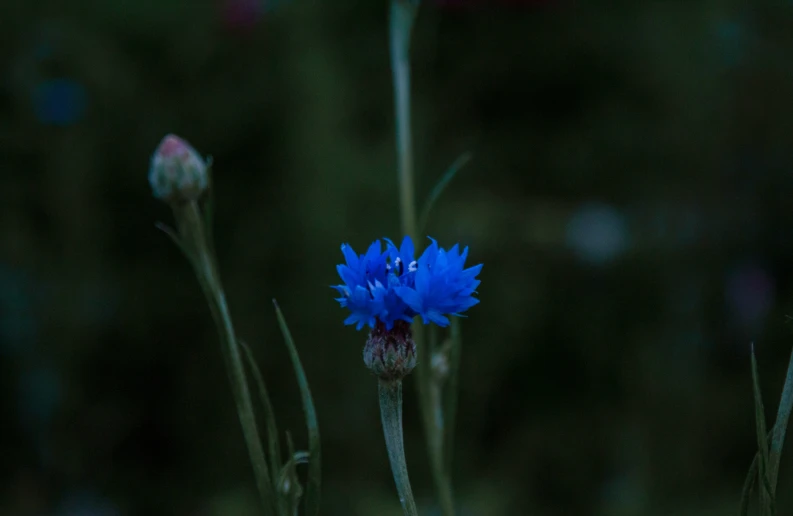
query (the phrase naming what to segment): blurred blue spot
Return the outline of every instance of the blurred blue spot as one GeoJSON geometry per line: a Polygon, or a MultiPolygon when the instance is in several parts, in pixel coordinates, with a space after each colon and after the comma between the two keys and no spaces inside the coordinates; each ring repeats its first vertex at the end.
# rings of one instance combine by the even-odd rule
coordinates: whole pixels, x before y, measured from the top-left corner
{"type": "Polygon", "coordinates": [[[622,215],[611,206],[599,203],[589,203],[582,206],[575,212],[567,223],[566,232],[566,245],[573,250],[579,259],[585,262],[597,265],[602,265],[616,258],[627,248],[628,237],[626,224],[622,215]]]}
{"type": "Polygon", "coordinates": [[[84,115],[87,104],[87,92],[81,84],[69,79],[53,79],[38,84],[33,91],[33,100],[35,115],[40,122],[47,125],[66,126],[78,122],[84,115]]]}
{"type": "Polygon", "coordinates": [[[729,66],[734,66],[740,63],[743,57],[746,45],[746,32],[744,26],[739,22],[732,20],[723,20],[717,24],[715,31],[716,37],[721,59],[723,63],[729,66]]]}
{"type": "Polygon", "coordinates": [[[609,508],[609,512],[621,514],[636,514],[642,512],[642,509],[646,507],[647,497],[646,490],[636,475],[632,474],[622,473],[609,479],[602,487],[602,494],[605,505],[609,508]]]}
{"type": "Polygon", "coordinates": [[[61,503],[59,508],[56,513],[56,516],[119,516],[120,510],[107,500],[99,496],[88,491],[78,491],[70,495],[61,503]]]}
{"type": "Polygon", "coordinates": [[[43,41],[36,45],[34,52],[35,57],[39,60],[46,60],[54,56],[54,49],[52,45],[49,41],[43,41]]]}
{"type": "Polygon", "coordinates": [[[746,264],[735,267],[728,275],[725,288],[727,305],[734,322],[748,332],[753,333],[759,330],[770,310],[773,304],[775,289],[773,278],[761,267],[751,264],[746,264]]]}
{"type": "Polygon", "coordinates": [[[36,330],[31,295],[32,288],[29,279],[23,274],[18,271],[0,266],[0,353],[19,353],[31,349],[35,342],[36,336],[36,330]]]}
{"type": "Polygon", "coordinates": [[[36,427],[45,426],[49,423],[61,399],[61,383],[57,372],[49,367],[40,367],[24,373],[20,377],[19,401],[22,420],[36,427]]]}

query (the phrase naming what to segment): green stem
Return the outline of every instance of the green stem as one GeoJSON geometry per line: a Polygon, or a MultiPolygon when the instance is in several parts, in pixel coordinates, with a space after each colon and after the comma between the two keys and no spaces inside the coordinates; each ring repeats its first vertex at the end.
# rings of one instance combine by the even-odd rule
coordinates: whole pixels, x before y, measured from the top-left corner
{"type": "MultiPolygon", "coordinates": [[[[417,11],[417,2],[413,0],[391,0],[389,22],[390,52],[394,100],[398,172],[402,229],[405,234],[411,236],[416,245],[420,245],[416,217],[411,123],[410,72],[410,58],[409,54],[411,34],[417,11]]],[[[417,389],[435,486],[439,496],[442,516],[454,516],[454,508],[450,483],[444,471],[443,448],[443,428],[437,424],[435,414],[442,411],[439,396],[433,396],[430,365],[431,355],[423,345],[423,328],[418,324],[414,324],[414,339],[419,353],[416,374],[418,385],[417,389]]]]}
{"type": "Polygon", "coordinates": [[[447,385],[445,390],[444,409],[445,435],[444,447],[445,471],[449,482],[451,485],[454,435],[456,424],[456,420],[458,393],[459,371],[461,356],[461,342],[460,321],[456,318],[452,318],[451,323],[451,332],[449,354],[449,367],[447,381],[447,385]]]}
{"type": "Polygon", "coordinates": [[[403,231],[407,234],[418,244],[418,238],[416,222],[416,209],[414,185],[411,121],[410,114],[410,64],[409,51],[412,28],[416,12],[416,6],[409,0],[391,0],[390,17],[390,47],[395,113],[398,173],[400,193],[400,208],[403,231]]]}
{"type": "Polygon", "coordinates": [[[418,516],[417,510],[409,480],[408,475],[404,450],[404,444],[402,424],[402,380],[391,381],[379,380],[379,397],[381,412],[381,419],[392,472],[396,485],[399,497],[405,516],[418,516]]]}
{"type": "Polygon", "coordinates": [[[258,490],[267,515],[275,513],[272,486],[265,455],[256,421],[253,405],[242,358],[221,281],[213,258],[214,252],[208,245],[204,224],[204,220],[196,203],[192,202],[187,205],[179,208],[176,217],[180,224],[180,231],[183,237],[190,242],[193,264],[215,321],[220,339],[224,347],[224,357],[239,418],[253,468],[258,490]]]}
{"type": "Polygon", "coordinates": [[[788,368],[775,424],[772,433],[769,457],[769,469],[772,494],[776,490],[779,465],[780,461],[789,418],[793,409],[793,354],[792,352],[788,368]]]}
{"type": "Polygon", "coordinates": [[[454,505],[450,479],[445,470],[444,457],[444,420],[442,400],[442,385],[430,377],[429,413],[430,425],[428,441],[428,446],[433,476],[438,494],[441,511],[444,516],[454,516],[454,505]]]}

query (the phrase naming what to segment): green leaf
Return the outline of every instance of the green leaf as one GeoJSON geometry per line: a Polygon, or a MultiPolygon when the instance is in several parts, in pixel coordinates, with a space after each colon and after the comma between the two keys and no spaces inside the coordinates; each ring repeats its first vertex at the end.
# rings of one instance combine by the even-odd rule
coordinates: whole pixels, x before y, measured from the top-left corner
{"type": "MultiPolygon", "coordinates": [[[[293,451],[291,457],[282,467],[277,477],[279,486],[283,486],[283,482],[287,480],[287,477],[291,475],[297,465],[302,464],[310,464],[310,454],[306,451],[293,451]]],[[[287,439],[290,444],[291,442],[291,436],[287,431],[287,439]]],[[[293,443],[290,448],[294,448],[293,443]]]]}
{"type": "Polygon", "coordinates": [[[302,402],[306,420],[309,444],[309,461],[308,476],[306,485],[305,512],[306,516],[315,516],[319,513],[321,476],[321,448],[319,431],[315,408],[306,376],[291,334],[277,301],[273,298],[273,302],[281,331],[290,355],[301,394],[302,402]]]}
{"type": "Polygon", "coordinates": [[[773,428],[771,440],[771,449],[769,457],[769,480],[774,493],[777,486],[779,466],[780,462],[789,419],[793,408],[793,354],[792,352],[786,375],[786,377],[779,405],[775,424],[773,428]]]}
{"type": "Polygon", "coordinates": [[[297,515],[299,507],[300,499],[303,493],[296,470],[296,464],[303,462],[308,462],[308,452],[295,452],[293,441],[289,432],[287,430],[286,437],[290,458],[281,470],[277,477],[277,482],[276,486],[279,496],[283,496],[287,505],[286,514],[297,515]]]}
{"type": "Polygon", "coordinates": [[[761,499],[760,503],[764,510],[770,511],[773,504],[773,493],[770,487],[768,475],[769,453],[764,407],[759,382],[759,376],[756,359],[754,351],[754,346],[752,343],[751,354],[751,363],[755,409],[756,429],[758,445],[758,482],[760,486],[761,499]]]}
{"type": "Polygon", "coordinates": [[[759,452],[756,453],[750,466],[743,486],[739,511],[739,516],[749,516],[749,509],[751,494],[757,479],[757,475],[759,452]]]}
{"type": "Polygon", "coordinates": [[[434,204],[454,177],[473,157],[470,153],[466,152],[457,158],[447,170],[432,190],[422,210],[418,226],[419,234],[423,234],[427,224],[430,212],[434,204]]]}
{"type": "MultiPolygon", "coordinates": [[[[742,490],[742,494],[740,504],[740,516],[746,516],[748,513],[751,495],[757,481],[759,462],[759,451],[755,453],[755,454],[749,468],[742,490]]],[[[773,430],[767,434],[767,439],[771,437],[773,430]]]]}
{"type": "Polygon", "coordinates": [[[267,430],[268,449],[270,460],[270,468],[272,479],[277,476],[281,467],[280,445],[277,425],[274,411],[268,393],[262,373],[257,364],[250,348],[245,342],[240,340],[239,343],[245,354],[256,384],[263,409],[265,422],[267,430]]]}

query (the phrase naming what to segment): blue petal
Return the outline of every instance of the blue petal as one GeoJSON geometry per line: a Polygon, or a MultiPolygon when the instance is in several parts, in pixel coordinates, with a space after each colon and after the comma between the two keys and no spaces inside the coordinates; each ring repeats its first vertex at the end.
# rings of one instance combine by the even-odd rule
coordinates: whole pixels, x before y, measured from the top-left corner
{"type": "Polygon", "coordinates": [[[443,249],[439,249],[438,253],[436,257],[435,264],[432,266],[441,270],[438,271],[439,274],[441,271],[445,272],[449,265],[449,261],[446,253],[443,249]]]}
{"type": "Polygon", "coordinates": [[[420,266],[415,275],[415,290],[423,297],[428,296],[430,292],[430,282],[432,273],[430,268],[426,266],[420,266]]]}
{"type": "Polygon", "coordinates": [[[416,290],[408,287],[398,287],[394,289],[397,295],[412,309],[417,313],[421,313],[423,308],[422,298],[421,297],[416,290]]]}
{"type": "Polygon", "coordinates": [[[405,236],[402,242],[400,250],[400,254],[403,261],[406,261],[405,266],[407,267],[412,260],[413,262],[415,251],[414,245],[410,236],[405,236]]]}
{"type": "Polygon", "coordinates": [[[381,254],[381,244],[379,240],[375,240],[370,246],[367,251],[365,255],[365,260],[368,262],[375,261],[381,254]]]}
{"type": "Polygon", "coordinates": [[[483,264],[478,264],[478,265],[470,267],[470,268],[463,270],[463,274],[469,275],[473,277],[479,274],[483,267],[483,264]]]}
{"type": "Polygon", "coordinates": [[[427,247],[418,261],[418,266],[430,266],[434,264],[437,256],[438,250],[437,242],[433,239],[431,237],[432,243],[429,247],[427,247]]]}
{"type": "Polygon", "coordinates": [[[351,247],[347,244],[342,244],[341,249],[346,261],[348,266],[354,269],[357,269],[359,265],[359,260],[358,256],[351,247]]]}
{"type": "Polygon", "coordinates": [[[344,265],[337,265],[337,271],[341,279],[350,287],[354,287],[361,284],[363,278],[358,274],[348,267],[344,265]]]}
{"type": "Polygon", "coordinates": [[[460,245],[456,244],[447,252],[449,261],[451,263],[456,263],[459,259],[459,246],[460,245]]]}
{"type": "Polygon", "coordinates": [[[467,245],[463,250],[459,258],[460,262],[461,269],[464,265],[468,255],[469,249],[467,245]]]}
{"type": "Polygon", "coordinates": [[[442,327],[445,327],[449,325],[449,319],[441,314],[440,312],[433,310],[421,314],[424,322],[426,323],[428,320],[442,327]]]}

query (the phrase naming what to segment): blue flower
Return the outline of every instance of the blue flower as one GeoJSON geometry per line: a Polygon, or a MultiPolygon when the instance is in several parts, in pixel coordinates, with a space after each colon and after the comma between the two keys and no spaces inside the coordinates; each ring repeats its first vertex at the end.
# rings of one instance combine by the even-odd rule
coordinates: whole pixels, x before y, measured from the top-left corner
{"type": "Polygon", "coordinates": [[[397,320],[409,322],[418,314],[425,323],[432,322],[441,326],[449,326],[448,314],[457,316],[480,301],[473,296],[480,281],[475,279],[483,265],[463,269],[468,252],[467,246],[460,254],[458,244],[447,251],[439,247],[435,239],[416,262],[414,258],[415,249],[412,240],[406,236],[399,248],[387,239],[385,252],[379,241],[374,242],[364,255],[357,255],[348,244],[343,244],[341,249],[347,264],[337,265],[337,271],[344,284],[333,286],[342,296],[336,299],[342,307],[348,308],[352,314],[344,321],[347,325],[355,324],[358,331],[365,325],[374,329],[378,322],[384,324],[389,331],[397,320]]]}
{"type": "Polygon", "coordinates": [[[432,243],[418,260],[413,286],[407,285],[396,288],[397,294],[416,314],[420,315],[424,323],[433,322],[441,326],[447,326],[450,322],[444,314],[457,316],[479,302],[473,295],[480,282],[476,277],[482,269],[482,263],[464,270],[464,266],[468,253],[467,246],[461,254],[456,243],[448,252],[438,246],[436,241],[432,239],[432,243]]]}

